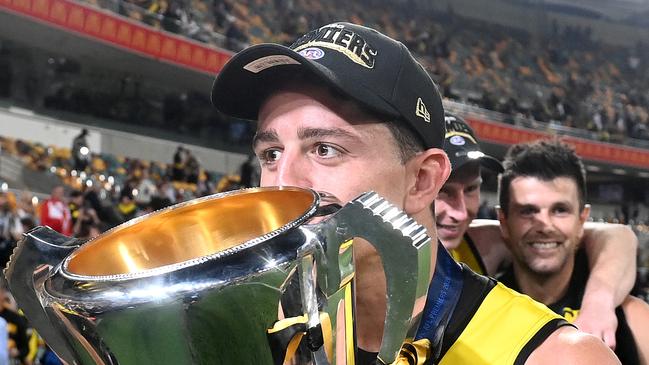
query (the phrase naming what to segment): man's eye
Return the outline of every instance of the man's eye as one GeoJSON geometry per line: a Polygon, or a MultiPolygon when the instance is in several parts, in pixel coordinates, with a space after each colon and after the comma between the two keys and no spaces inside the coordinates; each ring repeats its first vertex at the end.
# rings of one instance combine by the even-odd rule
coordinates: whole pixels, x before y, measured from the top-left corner
{"type": "Polygon", "coordinates": [[[315,153],[320,157],[329,158],[336,157],[340,155],[340,150],[332,146],[324,144],[318,144],[315,148],[315,153]]]}
{"type": "Polygon", "coordinates": [[[280,158],[282,153],[280,150],[274,149],[269,149],[262,152],[259,158],[262,163],[267,163],[276,161],[280,158]]]}
{"type": "Polygon", "coordinates": [[[561,206],[559,206],[554,208],[554,212],[557,214],[566,214],[571,212],[569,208],[561,206]]]}

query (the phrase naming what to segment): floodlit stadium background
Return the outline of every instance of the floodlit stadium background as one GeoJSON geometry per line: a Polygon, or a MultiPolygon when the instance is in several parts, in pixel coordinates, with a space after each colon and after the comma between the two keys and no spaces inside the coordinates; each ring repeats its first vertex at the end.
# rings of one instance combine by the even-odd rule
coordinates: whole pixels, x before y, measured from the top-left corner
{"type": "MultiPolygon", "coordinates": [[[[63,183],[68,189],[93,191],[92,207],[97,211],[95,230],[100,232],[146,211],[199,196],[249,185],[248,159],[254,123],[220,116],[209,104],[209,91],[214,76],[230,56],[248,45],[269,41],[287,44],[308,29],[341,19],[372,26],[407,44],[443,90],[446,108],[464,116],[484,142],[484,151],[500,158],[511,143],[556,135],[564,136],[587,162],[589,197],[593,220],[628,223],[640,234],[640,286],[645,288],[649,259],[649,66],[649,0],[489,0],[401,1],[375,0],[357,1],[273,0],[0,0],[0,191],[11,195],[13,209],[38,222],[38,206],[55,185],[63,183]],[[71,141],[84,129],[89,130],[86,171],[75,170],[71,141]],[[194,159],[174,166],[173,159],[179,145],[190,151],[194,159]]],[[[495,205],[495,176],[486,174],[483,197],[487,208],[495,205]]]]}

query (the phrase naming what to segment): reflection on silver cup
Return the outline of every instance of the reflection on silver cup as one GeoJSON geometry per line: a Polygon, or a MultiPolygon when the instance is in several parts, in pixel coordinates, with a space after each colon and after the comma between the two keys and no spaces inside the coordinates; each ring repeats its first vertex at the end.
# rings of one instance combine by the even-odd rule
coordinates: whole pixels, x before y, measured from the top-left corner
{"type": "Polygon", "coordinates": [[[86,243],[59,234],[44,226],[28,232],[19,243],[5,272],[10,289],[31,323],[60,357],[69,364],[268,364],[304,362],[318,364],[351,364],[354,356],[353,293],[354,269],[351,239],[360,237],[370,242],[381,256],[386,277],[388,303],[384,333],[379,358],[388,363],[396,358],[402,342],[416,328],[418,315],[415,303],[425,299],[430,271],[430,239],[423,228],[375,193],[366,193],[314,224],[306,224],[319,213],[320,196],[311,190],[289,187],[273,187],[241,190],[194,200],[130,221],[86,243]]]}

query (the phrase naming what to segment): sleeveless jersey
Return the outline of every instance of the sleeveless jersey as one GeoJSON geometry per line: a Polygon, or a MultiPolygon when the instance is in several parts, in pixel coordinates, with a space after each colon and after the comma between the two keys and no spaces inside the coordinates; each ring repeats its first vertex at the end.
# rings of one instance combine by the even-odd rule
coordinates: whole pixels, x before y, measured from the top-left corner
{"type": "MultiPolygon", "coordinates": [[[[584,250],[580,249],[577,253],[575,259],[575,264],[568,288],[565,295],[555,303],[548,305],[550,309],[566,318],[569,322],[573,322],[578,316],[587,281],[589,274],[589,270],[587,256],[584,250]]],[[[618,322],[616,334],[616,347],[615,352],[622,364],[627,365],[639,364],[639,356],[635,340],[626,319],[624,312],[621,307],[617,307],[615,311],[618,322]]],[[[515,290],[519,290],[513,268],[510,268],[499,278],[501,282],[515,290]]]]}
{"type": "MultiPolygon", "coordinates": [[[[447,365],[489,365],[493,364],[504,365],[523,365],[531,353],[556,330],[560,327],[569,325],[567,321],[541,304],[504,286],[493,279],[473,272],[466,265],[461,264],[462,289],[456,305],[444,330],[443,338],[438,348],[431,348],[431,341],[424,339],[406,342],[396,363],[401,364],[424,365],[434,364],[447,365]]],[[[356,358],[356,364],[370,364],[377,355],[360,350],[356,358]]],[[[439,293],[429,292],[429,295],[439,295],[439,293]]],[[[433,277],[433,281],[441,279],[433,277]]],[[[422,324],[427,320],[423,317],[422,324]]]]}
{"type": "Polygon", "coordinates": [[[442,348],[442,357],[438,364],[443,365],[458,365],[462,364],[483,365],[492,364],[513,365],[524,364],[531,353],[553,332],[560,327],[568,325],[566,321],[539,303],[510,289],[490,278],[473,273],[465,267],[465,286],[447,331],[442,348]]]}
{"type": "Polygon", "coordinates": [[[457,248],[449,250],[451,254],[455,261],[463,263],[467,265],[470,269],[479,274],[484,275],[488,275],[485,264],[484,264],[478,251],[473,242],[467,233],[465,233],[462,240],[457,248]]]}

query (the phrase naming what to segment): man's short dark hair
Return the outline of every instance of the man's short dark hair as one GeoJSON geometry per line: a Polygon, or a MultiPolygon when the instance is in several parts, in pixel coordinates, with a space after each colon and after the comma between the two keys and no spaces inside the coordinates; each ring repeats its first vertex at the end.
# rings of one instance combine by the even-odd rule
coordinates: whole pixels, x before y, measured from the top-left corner
{"type": "Polygon", "coordinates": [[[573,148],[557,139],[553,139],[513,145],[509,149],[503,162],[504,172],[500,175],[498,186],[499,204],[504,214],[508,214],[508,207],[510,196],[510,187],[512,180],[518,177],[534,177],[544,181],[550,181],[559,177],[566,177],[575,181],[577,187],[580,210],[584,209],[586,198],[586,173],[582,160],[575,152],[573,148]]]}
{"type": "Polygon", "coordinates": [[[424,150],[424,145],[420,138],[416,136],[412,130],[402,122],[396,121],[391,122],[387,122],[386,125],[394,138],[398,148],[401,161],[404,164],[418,153],[424,150]]]}
{"type": "MultiPolygon", "coordinates": [[[[386,125],[394,138],[398,149],[400,160],[404,164],[417,153],[424,150],[424,142],[408,124],[405,120],[390,120],[384,116],[375,112],[346,96],[334,88],[325,84],[314,82],[313,76],[302,71],[298,71],[293,73],[292,78],[277,82],[277,87],[273,90],[289,89],[296,86],[309,84],[321,87],[328,91],[330,95],[341,102],[350,102],[363,113],[368,115],[386,125]]],[[[264,97],[267,98],[272,90],[264,97]]]]}

